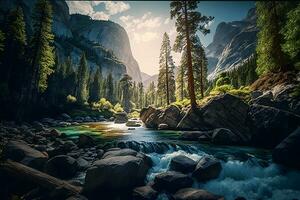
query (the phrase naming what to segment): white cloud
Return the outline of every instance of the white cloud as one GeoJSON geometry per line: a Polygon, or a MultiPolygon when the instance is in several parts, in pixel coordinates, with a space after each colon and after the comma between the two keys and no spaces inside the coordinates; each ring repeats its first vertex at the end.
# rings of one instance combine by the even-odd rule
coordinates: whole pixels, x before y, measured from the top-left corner
{"type": "Polygon", "coordinates": [[[76,13],[87,15],[88,15],[93,19],[104,20],[108,20],[110,16],[120,13],[121,13],[129,9],[130,9],[130,5],[128,3],[124,3],[123,1],[114,2],[110,1],[66,1],[69,7],[69,9],[71,14],[76,13]],[[97,11],[95,10],[95,6],[97,6],[102,3],[106,6],[104,11],[97,11]]]}
{"type": "Polygon", "coordinates": [[[105,3],[105,7],[109,14],[110,15],[112,15],[123,12],[129,9],[130,9],[130,5],[121,1],[114,2],[110,1],[106,1],[108,2],[103,2],[105,3]]]}
{"type": "Polygon", "coordinates": [[[133,32],[133,37],[135,41],[135,42],[139,43],[144,42],[148,42],[156,39],[160,37],[159,36],[157,32],[145,32],[139,33],[135,32],[134,34],[133,32]]]}

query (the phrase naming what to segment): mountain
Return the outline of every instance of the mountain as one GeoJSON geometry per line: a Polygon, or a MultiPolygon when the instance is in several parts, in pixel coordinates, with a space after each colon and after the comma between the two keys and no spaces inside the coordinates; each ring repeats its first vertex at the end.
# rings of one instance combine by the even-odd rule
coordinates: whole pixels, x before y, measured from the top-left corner
{"type": "Polygon", "coordinates": [[[149,78],[143,81],[143,85],[145,89],[146,88],[147,89],[150,85],[151,82],[154,82],[155,84],[155,86],[157,86],[158,78],[158,74],[156,74],[149,77],[149,78]]]}
{"type": "Polygon", "coordinates": [[[220,72],[232,69],[239,66],[242,63],[254,53],[257,41],[257,36],[258,29],[256,26],[256,17],[255,8],[251,8],[248,12],[246,18],[240,21],[227,22],[229,23],[222,22],[217,26],[215,34],[212,43],[205,48],[208,60],[208,72],[209,74],[208,79],[214,79],[220,72]]]}
{"type": "Polygon", "coordinates": [[[146,73],[142,72],[141,73],[142,82],[143,82],[152,76],[146,73]]]}
{"type": "MultiPolygon", "coordinates": [[[[65,1],[50,1],[53,9],[53,24],[52,29],[55,36],[55,41],[54,43],[60,59],[58,59],[63,61],[67,56],[71,56],[73,62],[76,67],[79,63],[80,55],[84,52],[86,53],[87,61],[89,66],[93,71],[97,66],[101,67],[103,75],[106,76],[110,72],[117,81],[124,73],[128,73],[135,81],[142,81],[138,64],[132,54],[128,36],[124,28],[118,24],[111,21],[93,20],[88,16],[78,14],[70,15],[68,6],[65,1]]],[[[2,24],[9,10],[16,8],[16,6],[21,6],[23,10],[26,24],[27,34],[32,35],[32,23],[31,18],[36,0],[1,0],[0,7],[0,24],[2,24]]]]}

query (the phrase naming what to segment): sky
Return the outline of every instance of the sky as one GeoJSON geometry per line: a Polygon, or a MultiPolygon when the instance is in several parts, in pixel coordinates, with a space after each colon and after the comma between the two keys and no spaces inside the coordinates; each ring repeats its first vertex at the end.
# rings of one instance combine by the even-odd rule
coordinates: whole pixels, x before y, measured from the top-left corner
{"type": "MultiPolygon", "coordinates": [[[[166,32],[170,36],[171,45],[173,45],[176,35],[175,20],[170,20],[170,1],[67,1],[69,8],[71,14],[78,13],[88,15],[95,20],[110,20],[115,22],[124,27],[128,34],[133,55],[140,67],[141,71],[151,75],[157,74],[159,66],[159,56],[163,33],[166,32]]],[[[198,11],[207,16],[214,16],[214,20],[208,25],[211,31],[212,32],[205,36],[199,33],[200,39],[203,45],[206,46],[212,42],[217,25],[221,22],[229,22],[243,19],[246,15],[249,9],[255,6],[254,1],[201,1],[198,5],[198,11]]],[[[181,54],[173,52],[173,57],[175,64],[179,65],[181,54]]]]}

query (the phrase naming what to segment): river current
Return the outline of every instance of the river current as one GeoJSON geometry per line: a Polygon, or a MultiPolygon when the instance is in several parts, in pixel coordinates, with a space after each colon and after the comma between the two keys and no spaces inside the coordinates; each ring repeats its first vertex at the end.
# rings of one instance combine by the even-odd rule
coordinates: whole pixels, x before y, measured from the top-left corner
{"type": "MultiPolygon", "coordinates": [[[[106,146],[126,148],[130,148],[147,154],[152,160],[154,164],[147,174],[147,181],[153,180],[156,174],[166,171],[172,158],[178,155],[185,155],[197,162],[203,155],[212,155],[221,160],[222,166],[222,170],[220,176],[216,179],[208,181],[204,183],[194,182],[194,187],[205,189],[216,194],[222,195],[228,200],[232,200],[238,197],[243,197],[249,200],[265,200],[269,199],[280,200],[287,200],[300,199],[300,171],[295,170],[282,167],[272,162],[270,150],[259,149],[255,148],[234,146],[219,146],[203,143],[176,140],[181,131],[160,131],[148,129],[141,127],[134,128],[134,130],[130,130],[123,124],[115,124],[111,122],[100,122],[96,123],[90,123],[60,128],[58,129],[71,138],[75,138],[82,134],[87,134],[93,136],[99,144],[106,146]]],[[[157,198],[161,200],[168,199],[163,193],[157,198]]],[[[81,174],[79,179],[84,180],[84,174],[81,174]]]]}

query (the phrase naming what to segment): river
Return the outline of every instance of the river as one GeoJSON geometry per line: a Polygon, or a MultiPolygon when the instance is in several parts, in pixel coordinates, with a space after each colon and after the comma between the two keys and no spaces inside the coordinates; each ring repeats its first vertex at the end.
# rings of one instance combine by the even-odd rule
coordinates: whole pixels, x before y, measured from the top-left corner
{"type": "MultiPolygon", "coordinates": [[[[94,137],[100,145],[115,147],[126,147],[143,152],[151,158],[154,164],[147,176],[147,181],[152,181],[157,173],[167,171],[171,159],[178,155],[185,155],[196,161],[206,154],[212,155],[221,160],[222,166],[222,172],[218,178],[204,183],[194,182],[194,187],[205,189],[216,194],[222,195],[228,200],[234,199],[237,197],[243,197],[249,200],[255,200],[260,199],[265,200],[270,199],[279,200],[300,199],[300,171],[285,168],[273,163],[271,157],[271,151],[267,150],[247,147],[229,146],[219,146],[208,144],[201,144],[197,142],[185,141],[176,140],[181,131],[159,131],[138,127],[133,130],[129,130],[124,124],[115,124],[111,122],[100,122],[98,123],[90,123],[74,126],[59,128],[59,130],[71,138],[76,138],[80,134],[88,134],[94,137]]],[[[163,193],[158,199],[163,200],[167,198],[163,193]]],[[[84,173],[79,176],[80,181],[84,181],[84,173]]]]}

